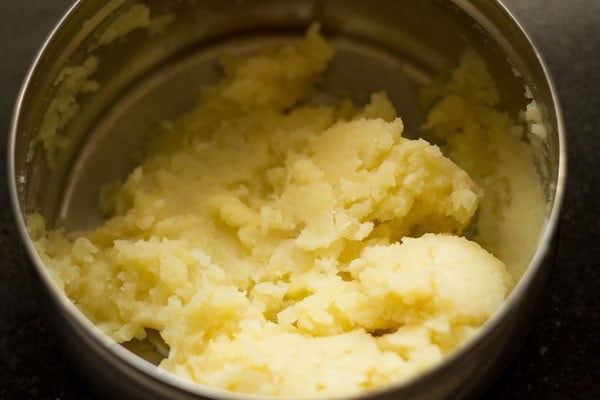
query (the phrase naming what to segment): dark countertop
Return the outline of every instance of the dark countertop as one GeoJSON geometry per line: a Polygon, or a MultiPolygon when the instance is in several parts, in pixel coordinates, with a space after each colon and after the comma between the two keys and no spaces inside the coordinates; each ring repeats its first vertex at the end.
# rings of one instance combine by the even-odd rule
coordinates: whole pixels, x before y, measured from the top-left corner
{"type": "MultiPolygon", "coordinates": [[[[554,78],[562,105],[568,138],[569,173],[564,210],[561,218],[558,254],[543,305],[520,353],[502,376],[490,389],[484,399],[600,399],[600,189],[600,0],[504,0],[520,20],[540,50],[554,78]]],[[[60,350],[56,346],[44,315],[40,312],[30,287],[19,249],[19,241],[13,224],[5,181],[5,156],[6,140],[14,99],[27,68],[44,38],[69,5],[71,0],[0,0],[0,55],[0,131],[3,135],[0,141],[0,291],[0,399],[92,399],[90,393],[66,364],[60,350]]]]}

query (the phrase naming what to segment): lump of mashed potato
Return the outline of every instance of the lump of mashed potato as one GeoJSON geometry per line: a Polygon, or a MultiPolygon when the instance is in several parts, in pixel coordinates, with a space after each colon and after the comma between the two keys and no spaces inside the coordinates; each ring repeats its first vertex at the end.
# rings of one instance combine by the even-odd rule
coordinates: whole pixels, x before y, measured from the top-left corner
{"type": "Polygon", "coordinates": [[[305,105],[334,52],[313,26],[302,41],[268,48],[246,58],[225,58],[222,82],[204,89],[197,106],[179,118],[164,125],[165,131],[152,140],[143,163],[123,182],[103,190],[100,207],[109,216],[104,224],[89,232],[46,231],[42,216],[32,214],[28,223],[39,254],[58,284],[88,318],[118,342],[144,338],[149,329],[158,331],[170,350],[160,367],[205,385],[253,394],[281,396],[320,396],[343,395],[407,379],[435,364],[474,333],[503,302],[512,285],[504,264],[476,243],[460,236],[476,211],[482,192],[468,174],[427,141],[402,138],[403,124],[383,92],[373,95],[369,104],[361,108],[346,101],[336,106],[305,105]]]}
{"type": "Polygon", "coordinates": [[[489,74],[482,59],[470,48],[461,55],[460,65],[453,71],[451,79],[441,85],[432,85],[426,93],[433,101],[424,128],[432,139],[442,143],[445,154],[466,171],[483,191],[475,224],[475,240],[503,261],[514,278],[519,278],[523,273],[537,245],[540,230],[548,210],[531,145],[525,141],[526,128],[531,135],[539,135],[542,128],[541,119],[535,100],[526,107],[524,124],[514,121],[509,114],[499,109],[500,97],[494,81],[489,74]]]}

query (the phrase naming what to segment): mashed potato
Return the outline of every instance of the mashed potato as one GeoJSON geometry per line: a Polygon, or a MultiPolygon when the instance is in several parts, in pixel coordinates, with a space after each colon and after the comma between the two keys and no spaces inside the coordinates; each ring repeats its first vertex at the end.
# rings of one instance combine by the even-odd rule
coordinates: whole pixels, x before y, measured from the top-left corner
{"type": "MultiPolygon", "coordinates": [[[[498,174],[496,159],[476,161],[478,184],[435,146],[424,141],[402,138],[403,124],[383,92],[372,95],[370,103],[361,108],[347,101],[335,106],[305,105],[334,52],[313,27],[300,42],[272,47],[246,58],[226,58],[223,62],[225,76],[219,84],[204,89],[196,107],[169,124],[149,144],[144,162],[123,182],[104,189],[100,208],[108,215],[105,223],[93,231],[69,233],[59,230],[46,231],[42,216],[33,214],[28,221],[39,254],[59,286],[92,321],[118,342],[145,338],[148,329],[157,330],[171,350],[159,366],[205,385],[254,394],[282,396],[319,396],[348,394],[407,379],[432,366],[475,333],[503,302],[513,283],[503,263],[475,242],[460,236],[475,214],[480,200],[506,201],[488,193],[488,181],[498,174]]],[[[434,96],[437,102],[425,127],[439,137],[448,138],[448,151],[472,172],[459,139],[449,139],[450,128],[469,120],[467,104],[483,104],[492,111],[498,94],[491,83],[473,99],[456,85],[445,87],[434,96]],[[459,107],[463,114],[447,115],[448,107],[459,107]]],[[[484,69],[478,72],[484,83],[489,77],[484,69]]],[[[494,110],[495,118],[509,118],[494,110]]],[[[489,207],[479,213],[494,213],[489,207]]]]}
{"type": "Polygon", "coordinates": [[[432,85],[427,94],[432,105],[424,128],[432,139],[442,143],[445,154],[467,172],[483,191],[474,225],[476,233],[474,239],[504,262],[512,276],[517,279],[523,274],[537,246],[541,227],[548,212],[548,203],[545,198],[541,180],[537,170],[533,148],[524,138],[528,136],[539,136],[544,129],[536,103],[532,100],[526,109],[524,122],[517,123],[507,113],[500,110],[500,95],[481,58],[473,50],[467,50],[461,56],[460,65],[454,70],[450,79],[441,85],[432,85]]]}

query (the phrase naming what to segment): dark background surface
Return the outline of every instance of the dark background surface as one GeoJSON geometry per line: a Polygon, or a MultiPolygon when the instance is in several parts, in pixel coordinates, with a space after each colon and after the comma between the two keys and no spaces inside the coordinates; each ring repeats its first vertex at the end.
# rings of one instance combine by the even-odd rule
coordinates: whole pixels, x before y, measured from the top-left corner
{"type": "MultiPolygon", "coordinates": [[[[553,76],[562,105],[568,138],[569,172],[566,197],[561,221],[558,253],[544,302],[522,349],[506,371],[485,396],[485,400],[506,399],[600,399],[600,185],[600,0],[505,0],[540,50],[553,76]]],[[[69,6],[71,0],[0,0],[0,218],[0,399],[92,399],[91,395],[65,361],[60,349],[56,347],[46,318],[39,309],[29,284],[19,248],[19,242],[11,214],[5,180],[5,149],[12,108],[19,86],[34,55],[51,28],[69,6]]]]}

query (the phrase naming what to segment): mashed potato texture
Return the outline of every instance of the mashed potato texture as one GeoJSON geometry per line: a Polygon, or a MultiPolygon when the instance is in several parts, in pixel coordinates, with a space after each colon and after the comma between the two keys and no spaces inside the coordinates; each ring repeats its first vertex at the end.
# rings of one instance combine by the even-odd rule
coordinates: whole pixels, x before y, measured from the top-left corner
{"type": "MultiPolygon", "coordinates": [[[[33,214],[28,221],[39,254],[59,286],[94,323],[118,342],[145,338],[148,329],[157,330],[171,350],[159,366],[205,385],[253,394],[283,396],[325,396],[350,394],[409,378],[435,364],[474,333],[502,303],[512,285],[504,264],[476,243],[459,236],[476,212],[482,192],[468,174],[427,141],[402,138],[403,124],[383,92],[372,95],[370,103],[361,108],[347,101],[335,106],[314,106],[307,102],[334,52],[313,26],[302,41],[268,48],[246,58],[225,58],[222,82],[204,89],[197,105],[185,115],[164,125],[164,130],[151,141],[144,162],[123,182],[104,189],[100,206],[107,216],[105,224],[90,232],[47,231],[42,216],[33,214]]],[[[436,128],[433,116],[428,126],[436,128]]]]}
{"type": "Polygon", "coordinates": [[[541,180],[536,165],[532,144],[523,139],[528,136],[539,136],[543,129],[540,112],[534,100],[525,109],[524,121],[518,123],[506,112],[500,111],[500,95],[482,59],[473,50],[469,49],[461,55],[460,65],[452,72],[452,77],[441,85],[433,85],[426,91],[433,101],[424,128],[432,139],[442,144],[445,154],[467,172],[483,191],[474,225],[475,235],[474,239],[504,262],[511,276],[518,279],[527,267],[539,240],[540,229],[548,212],[548,203],[545,198],[541,180]]]}

